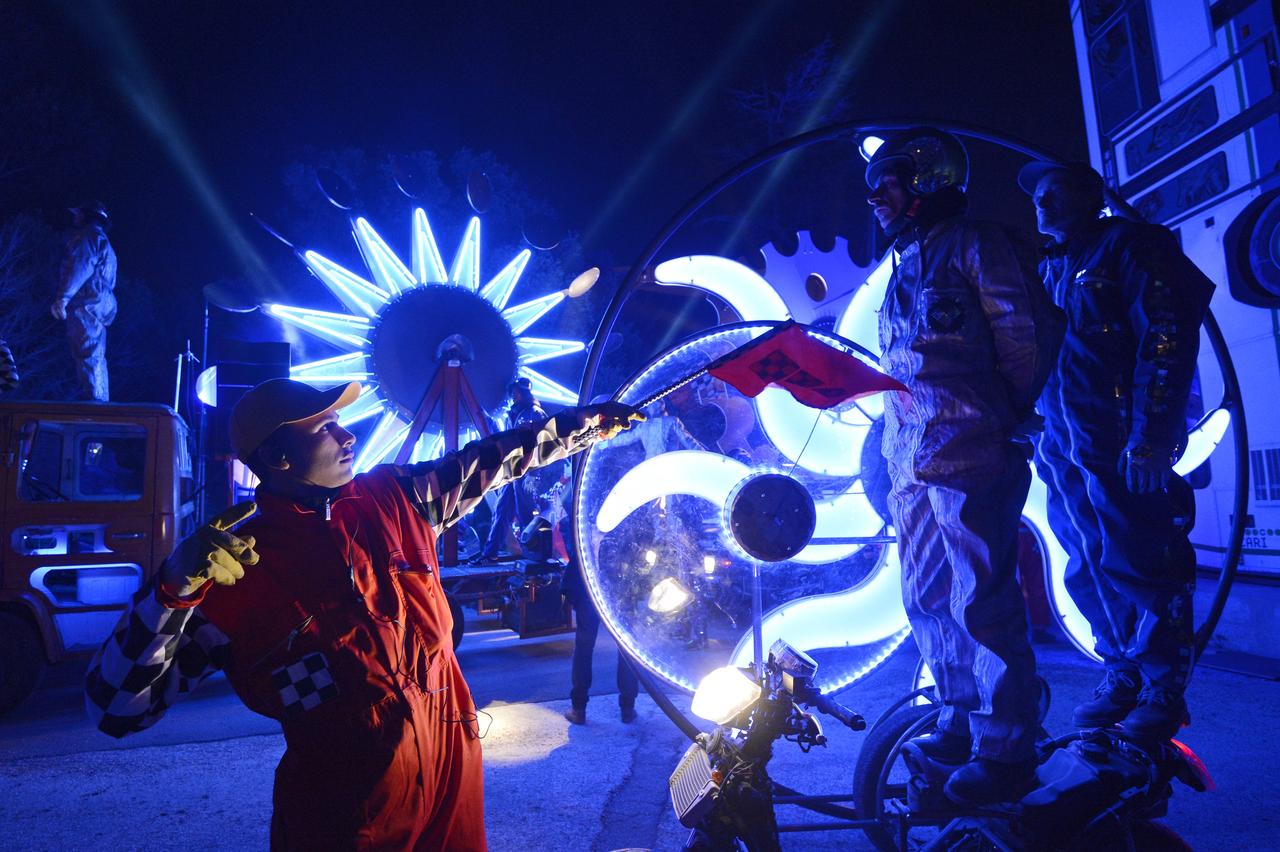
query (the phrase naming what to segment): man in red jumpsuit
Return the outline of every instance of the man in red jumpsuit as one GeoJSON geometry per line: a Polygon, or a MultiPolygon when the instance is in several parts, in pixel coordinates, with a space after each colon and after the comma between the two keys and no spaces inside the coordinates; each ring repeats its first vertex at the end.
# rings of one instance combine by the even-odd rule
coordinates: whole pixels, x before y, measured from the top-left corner
{"type": "Polygon", "coordinates": [[[617,403],[579,408],[472,443],[436,461],[406,466],[383,465],[357,476],[352,473],[354,436],[339,424],[336,411],[354,401],[361,387],[355,383],[323,391],[278,378],[251,389],[232,411],[231,432],[235,453],[262,479],[254,502],[235,506],[180,543],[154,583],[143,589],[95,658],[86,677],[87,707],[102,731],[117,737],[146,728],[209,673],[222,668],[248,708],[281,722],[287,749],[277,769],[271,837],[273,849],[358,849],[485,850],[480,722],[451,643],[452,617],[438,577],[435,537],[478,503],[486,491],[616,433],[641,415],[617,403]]]}

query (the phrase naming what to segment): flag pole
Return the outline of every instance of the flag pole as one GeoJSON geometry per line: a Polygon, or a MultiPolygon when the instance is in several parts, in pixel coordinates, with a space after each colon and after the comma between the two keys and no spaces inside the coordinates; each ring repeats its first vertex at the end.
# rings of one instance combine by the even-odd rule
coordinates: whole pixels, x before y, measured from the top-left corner
{"type": "Polygon", "coordinates": [[[788,320],[777,325],[766,333],[744,343],[722,356],[712,361],[702,368],[682,378],[633,405],[634,409],[641,410],[657,402],[668,395],[705,375],[726,361],[730,360],[744,348],[756,346],[794,325],[798,325],[795,320],[788,320]]]}
{"type": "Polygon", "coordinates": [[[757,680],[762,681],[765,673],[763,652],[762,605],[761,571],[759,559],[752,559],[752,625],[754,666],[757,680]]]}

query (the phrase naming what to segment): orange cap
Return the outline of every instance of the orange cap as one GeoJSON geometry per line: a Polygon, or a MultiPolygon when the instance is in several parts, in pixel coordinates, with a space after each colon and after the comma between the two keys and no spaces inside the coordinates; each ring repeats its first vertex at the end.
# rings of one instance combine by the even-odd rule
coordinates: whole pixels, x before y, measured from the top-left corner
{"type": "Polygon", "coordinates": [[[308,419],[328,411],[342,408],[353,403],[361,391],[361,385],[356,381],[324,390],[290,379],[276,378],[261,383],[246,392],[234,406],[230,419],[230,433],[232,448],[236,456],[244,462],[279,426],[308,419]]]}

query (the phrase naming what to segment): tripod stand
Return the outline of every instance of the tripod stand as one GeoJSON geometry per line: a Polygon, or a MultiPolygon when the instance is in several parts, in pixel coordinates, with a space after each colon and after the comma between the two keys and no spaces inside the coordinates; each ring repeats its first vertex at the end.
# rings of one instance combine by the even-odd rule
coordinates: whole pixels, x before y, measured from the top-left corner
{"type": "MultiPolygon", "coordinates": [[[[446,454],[459,448],[460,423],[460,411],[465,411],[483,438],[492,434],[484,413],[465,374],[464,362],[472,360],[470,346],[456,335],[443,341],[437,352],[438,367],[416,411],[407,435],[396,456],[395,463],[401,465],[408,463],[431,415],[439,404],[441,411],[446,454]]],[[[457,530],[452,526],[442,534],[441,566],[449,567],[457,565],[457,530]]]]}

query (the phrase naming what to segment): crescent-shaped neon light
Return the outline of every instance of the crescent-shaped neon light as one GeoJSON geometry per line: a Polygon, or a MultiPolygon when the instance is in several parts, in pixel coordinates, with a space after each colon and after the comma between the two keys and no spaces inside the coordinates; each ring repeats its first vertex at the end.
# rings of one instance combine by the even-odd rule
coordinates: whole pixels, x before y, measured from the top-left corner
{"type": "Polygon", "coordinates": [[[698,255],[672,259],[659,264],[653,273],[656,283],[667,286],[691,286],[711,293],[725,300],[744,321],[781,320],[789,318],[790,314],[783,300],[767,280],[745,265],[722,257],[706,255],[698,255]]]}
{"type": "Polygon", "coordinates": [[[1188,475],[1206,461],[1221,442],[1231,423],[1231,413],[1225,408],[1217,408],[1201,420],[1188,436],[1186,449],[1182,456],[1173,467],[1174,472],[1181,476],[1188,475]]]}
{"type": "MultiPolygon", "coordinates": [[[[907,617],[902,603],[901,574],[896,545],[885,548],[880,564],[863,584],[842,592],[808,597],[787,603],[767,613],[762,623],[765,648],[781,637],[794,646],[807,650],[867,645],[892,637],[894,641],[877,657],[839,683],[824,684],[824,691],[833,691],[856,680],[875,667],[905,639],[909,632],[907,617]]],[[[739,642],[732,656],[732,664],[738,666],[750,665],[753,657],[752,637],[749,630],[739,642]]]]}
{"type": "Polygon", "coordinates": [[[721,507],[735,485],[750,474],[750,468],[737,460],[718,454],[694,450],[684,450],[664,453],[645,460],[624,474],[612,488],[599,509],[595,523],[603,534],[612,531],[630,514],[648,502],[670,495],[682,494],[700,497],[721,507]]]}
{"type": "Polygon", "coordinates": [[[880,350],[878,325],[879,311],[884,299],[893,270],[894,254],[892,249],[867,278],[864,284],[857,290],[837,320],[833,330],[838,335],[866,347],[870,351],[878,354],[880,350]]]}
{"type": "Polygon", "coordinates": [[[1057,610],[1060,622],[1077,648],[1094,660],[1101,660],[1094,650],[1093,633],[1088,621],[1083,615],[1066,589],[1065,579],[1068,557],[1049,524],[1047,516],[1047,486],[1037,473],[1032,476],[1027,499],[1023,509],[1022,519],[1037,537],[1041,552],[1047,561],[1051,595],[1051,603],[1057,610]]]}
{"type": "Polygon", "coordinates": [[[878,395],[860,400],[858,405],[837,409],[818,411],[799,402],[786,390],[770,386],[755,398],[754,403],[761,427],[775,448],[789,460],[808,470],[828,476],[845,477],[856,476],[859,471],[863,441],[875,415],[862,402],[873,402],[870,409],[879,410],[883,408],[878,395]]]}

